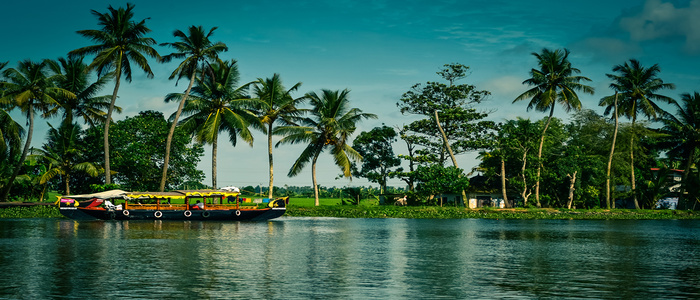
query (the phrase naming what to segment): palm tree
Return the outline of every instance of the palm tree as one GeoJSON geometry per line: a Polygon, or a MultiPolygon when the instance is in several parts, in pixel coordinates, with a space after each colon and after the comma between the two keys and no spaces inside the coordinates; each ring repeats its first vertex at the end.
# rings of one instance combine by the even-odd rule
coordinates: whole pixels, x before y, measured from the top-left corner
{"type": "Polygon", "coordinates": [[[312,105],[309,117],[298,118],[299,126],[290,126],[278,128],[277,132],[285,136],[277,144],[286,144],[307,143],[306,147],[290,169],[288,176],[294,176],[300,173],[308,162],[312,161],[312,177],[315,199],[315,205],[319,206],[319,194],[316,173],[316,165],[318,157],[328,146],[337,166],[341,168],[345,177],[351,177],[351,160],[359,161],[363,158],[349,145],[349,138],[356,129],[357,124],[361,119],[376,118],[375,114],[363,113],[359,108],[349,108],[349,90],[335,91],[324,89],[321,95],[311,92],[306,95],[312,105]]]}
{"type": "Polygon", "coordinates": [[[27,132],[25,145],[19,160],[11,176],[7,182],[0,196],[0,201],[6,200],[14,180],[18,175],[30,148],[33,132],[35,111],[38,110],[43,113],[47,112],[54,106],[60,105],[55,98],[62,97],[75,97],[74,94],[62,88],[56,87],[55,84],[59,76],[48,72],[47,61],[39,63],[33,62],[29,60],[25,60],[20,62],[17,69],[8,69],[3,72],[4,77],[8,80],[0,83],[4,93],[0,99],[0,104],[19,108],[27,117],[29,126],[27,132]]]}
{"type": "Polygon", "coordinates": [[[9,149],[11,153],[20,149],[22,136],[24,134],[24,130],[20,124],[13,120],[9,113],[4,109],[0,106],[0,153],[7,153],[9,149]]]}
{"type": "Polygon", "coordinates": [[[272,78],[263,79],[259,77],[253,88],[253,94],[259,99],[264,102],[264,106],[260,109],[259,116],[263,124],[267,125],[268,156],[269,164],[269,184],[268,197],[273,198],[273,165],[272,142],[272,137],[275,133],[275,123],[285,126],[290,126],[295,125],[291,119],[298,116],[304,111],[296,107],[307,99],[305,97],[295,98],[291,97],[291,92],[295,91],[301,86],[301,82],[297,83],[289,89],[285,89],[279,74],[274,74],[272,78]]]}
{"type": "MultiPolygon", "coordinates": [[[[56,61],[49,61],[49,66],[54,73],[62,75],[57,82],[57,85],[75,94],[76,97],[58,98],[57,100],[60,105],[53,108],[44,116],[47,117],[58,114],[59,110],[63,110],[63,116],[64,122],[72,123],[75,117],[82,118],[86,124],[93,127],[99,124],[104,124],[106,118],[106,114],[105,110],[109,108],[110,102],[110,96],[107,95],[101,96],[96,95],[112,77],[104,76],[100,77],[94,82],[90,82],[90,75],[88,71],[88,66],[83,61],[83,57],[78,57],[74,56],[67,59],[61,57],[56,61]]],[[[114,110],[121,114],[122,108],[115,105],[114,110]]]]}
{"type": "Polygon", "coordinates": [[[180,115],[194,83],[197,72],[201,64],[202,73],[205,73],[204,68],[210,68],[209,62],[219,61],[218,53],[228,50],[227,46],[221,42],[212,43],[209,38],[218,27],[213,27],[207,34],[202,26],[189,26],[188,35],[178,29],[172,34],[181,41],[170,43],[164,43],[160,46],[170,46],[178,51],[162,57],[162,62],[170,62],[173,58],[184,59],[172,73],[168,79],[189,77],[190,81],[184,95],[181,99],[170,128],[166,141],[166,149],[164,160],[162,177],[159,190],[164,192],[170,155],[170,151],[173,135],[180,115]]]}
{"type": "Polygon", "coordinates": [[[150,57],[160,59],[160,54],[151,46],[156,44],[154,39],[144,36],[152,30],[145,26],[145,19],[139,22],[133,21],[133,4],[128,3],[126,8],[115,9],[110,5],[106,14],[94,10],[90,11],[98,20],[99,29],[79,30],[77,33],[94,41],[97,44],[70,51],[71,56],[96,55],[92,63],[88,66],[88,70],[97,69],[98,76],[102,76],[114,71],[115,85],[106,118],[104,130],[104,154],[105,184],[111,184],[111,177],[109,149],[109,129],[122,75],[128,83],[132,81],[132,62],[146,73],[151,79],[154,75],[144,54],[150,57]]]}
{"type": "MultiPolygon", "coordinates": [[[[663,95],[657,94],[658,91],[665,89],[675,89],[675,84],[665,83],[657,76],[660,71],[660,67],[656,64],[648,68],[643,67],[638,60],[632,59],[629,62],[613,67],[613,71],[618,73],[605,75],[613,81],[610,86],[614,91],[618,92],[621,99],[618,104],[619,112],[632,120],[632,128],[635,128],[637,117],[640,112],[645,115],[650,119],[655,119],[664,111],[653,101],[662,101],[668,103],[676,102],[671,98],[663,95]]],[[[631,185],[635,207],[640,208],[637,199],[634,166],[634,145],[635,135],[633,130],[630,141],[630,149],[631,185]]]]}
{"type": "Polygon", "coordinates": [[[690,170],[696,159],[695,156],[698,149],[700,149],[700,93],[696,92],[693,94],[686,93],[681,95],[682,106],[677,103],[672,103],[676,108],[676,114],[665,113],[661,120],[665,126],[660,130],[667,135],[666,140],[671,143],[671,150],[666,154],[670,157],[685,157],[686,163],[682,177],[682,181],[678,209],[684,208],[686,203],[685,194],[688,188],[688,177],[690,170]]]}
{"type": "Polygon", "coordinates": [[[522,100],[531,99],[526,110],[535,109],[543,112],[550,111],[549,116],[542,130],[538,153],[538,166],[536,178],[535,195],[537,207],[541,206],[539,198],[540,179],[542,164],[541,159],[545,136],[554,112],[554,107],[557,102],[564,106],[565,111],[577,110],[581,110],[581,103],[576,91],[581,91],[590,94],[594,94],[594,88],[580,83],[583,81],[592,81],[588,78],[583,76],[573,75],[580,74],[580,70],[572,66],[568,59],[570,51],[566,49],[562,50],[558,49],[553,51],[545,48],[541,53],[531,53],[537,58],[539,69],[531,69],[530,73],[531,77],[522,83],[533,87],[520,95],[512,103],[522,100]]]}
{"type": "Polygon", "coordinates": [[[75,124],[64,121],[58,129],[50,125],[47,143],[40,149],[33,149],[33,158],[47,162],[50,167],[40,178],[40,184],[45,184],[59,174],[63,180],[65,191],[65,195],[70,195],[70,181],[72,173],[76,171],[84,172],[90,176],[95,177],[99,173],[97,168],[92,162],[79,162],[83,156],[78,143],[79,142],[80,128],[75,124]]]}
{"type": "MultiPolygon", "coordinates": [[[[211,72],[207,73],[196,79],[197,83],[184,105],[183,113],[189,116],[182,120],[182,126],[185,131],[194,134],[197,141],[212,144],[212,187],[217,188],[217,153],[219,132],[227,132],[230,141],[234,147],[239,137],[252,146],[253,137],[249,129],[250,125],[264,131],[264,127],[255,114],[250,111],[251,107],[259,106],[259,100],[246,98],[244,91],[249,84],[238,87],[239,74],[235,59],[228,62],[225,61],[211,65],[211,72]]],[[[179,100],[183,98],[184,94],[170,94],[166,96],[166,101],[179,100]]]]}
{"type": "Polygon", "coordinates": [[[12,163],[13,157],[17,157],[21,149],[22,136],[24,135],[24,130],[20,124],[14,120],[4,108],[0,107],[0,190],[4,190],[5,184],[2,182],[13,173],[12,163]]]}

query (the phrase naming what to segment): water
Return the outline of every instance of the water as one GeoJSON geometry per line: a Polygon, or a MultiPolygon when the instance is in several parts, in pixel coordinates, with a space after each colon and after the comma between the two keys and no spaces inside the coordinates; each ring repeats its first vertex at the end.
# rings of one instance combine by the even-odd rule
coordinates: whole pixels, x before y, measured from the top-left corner
{"type": "Polygon", "coordinates": [[[162,298],[289,299],[518,298],[700,298],[700,221],[651,221],[457,220],[295,218],[283,218],[267,222],[255,223],[135,221],[127,222],[81,222],[51,219],[0,220],[0,298],[21,299],[57,298],[162,298]]]}

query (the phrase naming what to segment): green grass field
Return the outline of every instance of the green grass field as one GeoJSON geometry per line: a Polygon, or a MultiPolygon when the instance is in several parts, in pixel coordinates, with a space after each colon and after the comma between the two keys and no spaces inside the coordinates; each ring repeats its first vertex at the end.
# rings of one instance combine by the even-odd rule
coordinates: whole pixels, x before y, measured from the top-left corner
{"type": "MultiPolygon", "coordinates": [[[[302,198],[290,197],[289,205],[292,207],[311,207],[315,206],[315,198],[302,198]]],[[[321,206],[330,206],[341,205],[341,199],[337,198],[319,198],[319,202],[321,206]]],[[[377,205],[377,200],[370,199],[372,200],[365,199],[360,201],[360,206],[372,206],[377,205]]]]}

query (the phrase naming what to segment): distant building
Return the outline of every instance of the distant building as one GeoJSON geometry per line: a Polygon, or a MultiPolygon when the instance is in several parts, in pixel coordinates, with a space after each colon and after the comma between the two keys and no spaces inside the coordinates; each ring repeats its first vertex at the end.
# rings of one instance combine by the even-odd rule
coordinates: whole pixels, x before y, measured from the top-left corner
{"type": "MultiPolygon", "coordinates": [[[[684,171],[676,169],[671,169],[669,173],[666,178],[666,184],[668,185],[668,189],[669,193],[664,197],[658,200],[655,208],[662,209],[676,209],[677,207],[681,190],[682,175],[684,171]]],[[[656,176],[660,170],[660,168],[651,168],[652,173],[656,176]]]]}

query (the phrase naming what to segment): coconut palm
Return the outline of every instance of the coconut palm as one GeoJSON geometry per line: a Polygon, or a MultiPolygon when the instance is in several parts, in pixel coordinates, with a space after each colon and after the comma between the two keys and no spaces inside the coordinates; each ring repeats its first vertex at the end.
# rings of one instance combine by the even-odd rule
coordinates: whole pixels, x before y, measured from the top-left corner
{"type": "Polygon", "coordinates": [[[21,147],[21,140],[24,133],[24,130],[20,124],[14,120],[6,110],[0,107],[0,153],[13,152],[18,151],[21,147]]]}
{"type": "Polygon", "coordinates": [[[4,180],[10,177],[13,172],[13,157],[17,157],[21,149],[22,136],[24,135],[24,130],[20,124],[14,120],[6,110],[0,107],[0,191],[5,187],[4,180]]]}
{"type": "MultiPolygon", "coordinates": [[[[102,89],[112,78],[109,76],[104,76],[97,78],[95,82],[90,82],[90,75],[88,71],[88,66],[83,61],[83,57],[78,57],[74,56],[67,58],[60,58],[56,61],[49,61],[49,66],[54,73],[62,75],[57,81],[57,85],[73,93],[77,97],[57,98],[60,105],[53,108],[44,116],[46,117],[56,115],[62,110],[64,122],[72,123],[75,117],[82,118],[85,123],[92,127],[105,122],[107,113],[104,111],[109,108],[110,102],[110,95],[96,96],[102,89]]],[[[115,105],[114,110],[121,114],[122,108],[115,105]]]]}
{"type": "Polygon", "coordinates": [[[139,68],[145,72],[150,79],[154,76],[146,56],[159,59],[161,55],[151,46],[156,44],[154,39],[144,36],[152,30],[145,26],[145,19],[138,22],[134,21],[133,4],[128,3],[126,8],[115,9],[110,5],[106,14],[94,10],[90,11],[98,20],[99,29],[79,30],[77,33],[94,41],[97,44],[73,50],[69,54],[73,56],[96,55],[94,59],[88,67],[89,71],[96,68],[98,77],[114,72],[115,85],[107,113],[103,136],[104,152],[105,184],[111,184],[111,177],[109,149],[109,128],[122,76],[129,83],[132,79],[132,62],[139,68]]]}
{"type": "Polygon", "coordinates": [[[666,113],[661,120],[665,126],[660,131],[666,134],[666,141],[671,144],[671,150],[666,154],[670,157],[685,157],[685,166],[682,177],[682,184],[680,194],[679,209],[684,208],[686,203],[685,193],[688,188],[688,177],[691,168],[695,162],[696,158],[696,153],[700,147],[700,93],[696,92],[693,94],[686,93],[681,95],[681,99],[682,105],[673,102],[673,105],[676,109],[676,114],[666,113]]]}
{"type": "Polygon", "coordinates": [[[275,125],[288,126],[295,125],[291,119],[298,116],[304,111],[296,107],[307,99],[304,97],[295,98],[290,95],[301,86],[301,82],[297,83],[289,89],[285,89],[279,74],[275,74],[270,78],[263,79],[259,77],[253,88],[253,95],[257,98],[264,102],[264,106],[259,110],[259,116],[263,124],[267,125],[268,156],[269,164],[269,184],[268,197],[273,198],[273,168],[272,137],[275,133],[275,125]]]}
{"type": "Polygon", "coordinates": [[[71,175],[77,171],[83,172],[93,177],[97,176],[99,172],[96,166],[91,162],[79,162],[84,157],[78,144],[80,133],[80,128],[75,124],[64,121],[58,129],[50,125],[47,143],[40,149],[33,149],[32,154],[33,158],[44,162],[50,166],[41,176],[39,183],[43,185],[57,176],[60,175],[63,179],[65,195],[70,195],[70,183],[71,175]]]}
{"type": "Polygon", "coordinates": [[[17,177],[29,151],[33,134],[35,111],[45,113],[55,106],[59,105],[56,99],[59,97],[76,97],[73,93],[62,88],[55,86],[55,82],[59,79],[58,75],[50,73],[47,67],[48,62],[46,60],[40,63],[33,62],[29,60],[25,60],[20,62],[17,69],[10,68],[3,72],[6,81],[0,82],[0,86],[5,91],[0,100],[1,105],[7,105],[18,108],[24,113],[28,120],[28,127],[25,144],[20,159],[14,169],[13,173],[7,182],[0,196],[0,201],[5,201],[10,190],[13,181],[17,177]]]}
{"type": "Polygon", "coordinates": [[[572,66],[568,59],[570,51],[566,49],[561,50],[559,49],[553,51],[545,48],[541,53],[531,53],[537,58],[539,69],[531,69],[530,73],[531,77],[522,83],[533,87],[520,95],[512,103],[522,100],[531,99],[528,105],[527,110],[533,109],[544,112],[549,111],[549,116],[542,130],[538,153],[538,166],[536,178],[535,195],[537,208],[541,206],[539,198],[540,179],[542,164],[541,159],[545,136],[547,130],[549,126],[554,112],[555,104],[560,103],[564,108],[566,112],[581,109],[581,102],[576,92],[579,91],[590,94],[594,94],[594,88],[581,83],[582,81],[592,81],[586,77],[573,74],[580,74],[580,70],[572,66]]]}
{"type": "Polygon", "coordinates": [[[290,126],[278,128],[277,132],[285,136],[277,144],[287,144],[306,143],[306,147],[288,172],[288,176],[294,176],[300,173],[310,160],[312,164],[312,177],[316,206],[320,205],[316,173],[316,164],[319,156],[326,148],[330,149],[336,164],[347,178],[351,176],[351,160],[359,161],[363,158],[349,144],[349,138],[356,129],[357,123],[363,119],[376,118],[375,114],[363,113],[359,108],[349,108],[349,90],[335,91],[324,89],[321,95],[311,92],[306,94],[312,105],[308,117],[298,118],[299,126],[290,126]]]}
{"type": "MultiPolygon", "coordinates": [[[[6,108],[12,108],[11,103],[0,103],[0,153],[7,154],[8,149],[17,150],[21,147],[21,138],[24,133],[24,130],[21,125],[12,119],[6,108]]],[[[0,64],[0,72],[9,63],[5,62],[0,64]]],[[[3,96],[4,85],[0,84],[0,97],[3,96]]]]}
{"type": "MultiPolygon", "coordinates": [[[[643,67],[638,60],[632,59],[623,64],[614,66],[612,71],[618,74],[607,74],[605,75],[613,81],[610,86],[613,90],[619,93],[620,99],[618,106],[619,113],[632,120],[632,128],[634,128],[639,112],[651,119],[656,119],[664,112],[654,101],[662,101],[668,103],[675,103],[672,98],[656,93],[665,89],[675,89],[675,84],[665,83],[658,76],[660,69],[657,63],[648,68],[643,67]]],[[[630,140],[630,149],[631,185],[635,207],[640,209],[637,198],[634,165],[634,146],[635,134],[633,133],[630,140]]]]}
{"type": "MultiPolygon", "coordinates": [[[[187,35],[178,29],[172,34],[181,41],[170,43],[164,43],[160,46],[169,46],[178,51],[162,57],[162,62],[168,62],[175,58],[180,59],[185,58],[172,73],[168,79],[189,77],[190,81],[184,95],[181,99],[177,110],[174,116],[166,141],[166,145],[162,176],[159,190],[164,192],[170,155],[170,151],[172,140],[176,126],[186,100],[189,95],[195,80],[197,69],[202,68],[210,68],[209,62],[219,61],[218,53],[228,50],[227,46],[221,42],[212,43],[209,38],[218,27],[213,27],[207,34],[202,26],[189,26],[187,35]]],[[[203,70],[202,73],[207,72],[203,70]]]]}
{"type": "MultiPolygon", "coordinates": [[[[212,144],[212,187],[217,188],[217,154],[219,133],[223,132],[228,133],[229,139],[233,146],[237,145],[238,138],[252,146],[253,138],[249,127],[253,127],[264,131],[262,124],[255,114],[249,109],[259,105],[259,100],[247,98],[244,92],[248,85],[238,86],[239,74],[235,60],[219,62],[211,65],[211,71],[200,75],[183,108],[183,114],[189,116],[182,120],[182,126],[185,131],[193,134],[198,142],[212,144]]],[[[166,96],[166,101],[181,100],[185,94],[170,94],[166,96]]]]}

